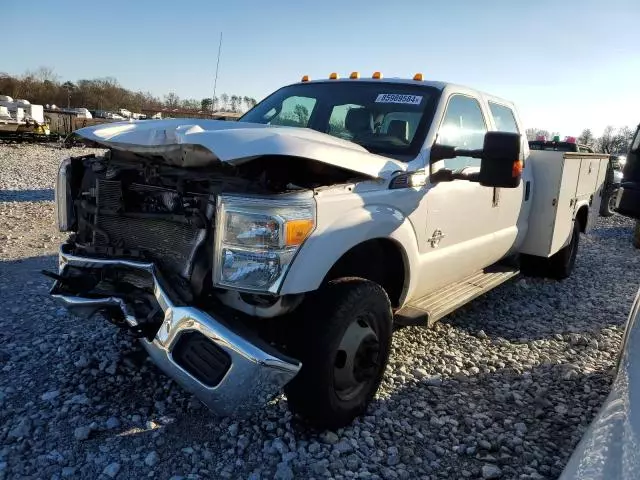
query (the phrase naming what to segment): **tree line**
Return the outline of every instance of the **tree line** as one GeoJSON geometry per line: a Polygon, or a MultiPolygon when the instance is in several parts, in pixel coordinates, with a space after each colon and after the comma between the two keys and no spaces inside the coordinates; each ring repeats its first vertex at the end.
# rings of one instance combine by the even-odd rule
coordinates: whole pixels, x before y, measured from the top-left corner
{"type": "MultiPolygon", "coordinates": [[[[597,137],[593,134],[592,130],[588,128],[583,130],[577,138],[578,143],[590,146],[597,152],[609,154],[618,153],[627,153],[629,147],[634,135],[635,130],[629,127],[614,128],[613,126],[607,126],[604,130],[602,135],[597,137]]],[[[530,128],[526,130],[527,140],[534,140],[540,136],[544,136],[549,140],[558,135],[559,133],[537,128],[530,128]]]]}
{"type": "Polygon", "coordinates": [[[241,112],[249,109],[256,105],[256,99],[246,96],[224,93],[219,96],[200,99],[188,98],[181,99],[176,93],[170,92],[161,98],[147,92],[129,90],[120,85],[117,79],[110,77],[94,79],[80,79],[75,82],[67,81],[62,82],[52,68],[41,67],[34,71],[29,71],[22,75],[15,76],[0,72],[0,95],[7,95],[15,99],[26,99],[33,104],[50,105],[75,108],[83,107],[92,110],[116,111],[122,108],[138,113],[143,110],[178,109],[207,112],[221,111],[226,112],[241,112]]]}

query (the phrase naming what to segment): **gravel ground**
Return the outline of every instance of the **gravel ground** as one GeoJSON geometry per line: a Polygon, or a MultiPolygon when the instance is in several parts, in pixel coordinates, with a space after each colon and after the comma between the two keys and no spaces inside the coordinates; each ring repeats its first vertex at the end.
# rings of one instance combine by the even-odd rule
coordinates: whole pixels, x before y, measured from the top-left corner
{"type": "Polygon", "coordinates": [[[0,478],[227,478],[239,479],[346,478],[376,479],[497,478],[557,478],[577,442],[607,394],[625,320],[636,290],[640,255],[631,246],[632,222],[619,216],[601,220],[593,234],[582,237],[575,274],[564,283],[526,278],[507,283],[452,315],[431,330],[404,328],[394,336],[392,358],[379,395],[365,416],[349,427],[335,432],[310,432],[293,421],[282,396],[251,418],[242,421],[215,417],[154,367],[137,344],[100,319],[82,320],[55,306],[47,295],[50,282],[39,274],[41,268],[56,269],[55,250],[61,238],[54,229],[52,189],[57,162],[70,152],[42,146],[0,146],[0,478]]]}

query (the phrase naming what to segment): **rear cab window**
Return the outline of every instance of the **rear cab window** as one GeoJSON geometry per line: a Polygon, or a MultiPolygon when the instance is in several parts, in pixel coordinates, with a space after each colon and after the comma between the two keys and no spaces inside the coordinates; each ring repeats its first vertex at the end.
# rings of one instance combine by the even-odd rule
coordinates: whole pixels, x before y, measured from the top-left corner
{"type": "Polygon", "coordinates": [[[520,133],[514,114],[511,108],[488,100],[490,111],[496,127],[497,131],[512,133],[520,133]]]}

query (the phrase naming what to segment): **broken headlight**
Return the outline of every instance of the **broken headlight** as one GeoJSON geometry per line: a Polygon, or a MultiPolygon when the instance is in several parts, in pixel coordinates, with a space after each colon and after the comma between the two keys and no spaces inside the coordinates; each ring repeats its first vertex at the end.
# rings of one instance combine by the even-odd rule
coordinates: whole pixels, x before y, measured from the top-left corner
{"type": "Polygon", "coordinates": [[[315,205],[312,199],[305,201],[255,199],[231,196],[220,196],[218,203],[218,210],[216,218],[216,243],[214,263],[214,283],[218,286],[244,290],[277,293],[280,283],[299,247],[315,228],[315,205]]]}

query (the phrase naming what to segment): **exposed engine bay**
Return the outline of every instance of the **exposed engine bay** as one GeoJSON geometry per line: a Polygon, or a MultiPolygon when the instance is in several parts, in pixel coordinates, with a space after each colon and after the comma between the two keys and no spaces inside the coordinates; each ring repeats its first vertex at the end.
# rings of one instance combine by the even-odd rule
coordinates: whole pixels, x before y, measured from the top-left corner
{"type": "Polygon", "coordinates": [[[347,182],[355,176],[353,172],[301,158],[284,157],[276,158],[257,158],[238,166],[222,164],[188,168],[176,167],[150,155],[142,155],[128,151],[110,150],[103,156],[90,155],[71,159],[65,177],[69,214],[73,220],[68,229],[74,232],[68,245],[74,254],[100,258],[127,259],[154,263],[187,302],[196,301],[212,291],[213,245],[217,195],[224,193],[270,196],[297,192],[325,185],[347,182]]]}

